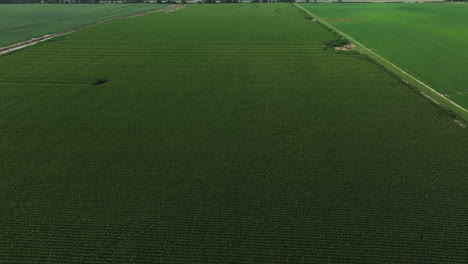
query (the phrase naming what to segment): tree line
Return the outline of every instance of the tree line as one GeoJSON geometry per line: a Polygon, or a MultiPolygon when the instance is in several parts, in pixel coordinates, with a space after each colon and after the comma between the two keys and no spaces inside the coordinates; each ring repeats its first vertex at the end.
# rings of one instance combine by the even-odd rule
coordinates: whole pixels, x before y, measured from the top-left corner
{"type": "MultiPolygon", "coordinates": [[[[54,4],[89,4],[112,3],[147,3],[168,4],[183,3],[187,3],[187,0],[0,0],[0,4],[37,4],[41,3],[54,4]]],[[[195,0],[195,2],[202,3],[210,4],[219,3],[243,3],[248,2],[255,3],[278,2],[294,2],[294,0],[195,0]]],[[[194,3],[194,0],[189,1],[194,3]]]]}
{"type": "MultiPolygon", "coordinates": [[[[29,4],[33,3],[66,4],[88,4],[111,3],[147,3],[168,4],[183,3],[187,3],[187,0],[0,0],[0,4],[29,4]]],[[[256,3],[279,2],[295,2],[295,0],[191,0],[188,2],[194,2],[211,4],[218,3],[243,3],[247,2],[256,3]]],[[[464,2],[468,0],[444,0],[450,2],[464,2]]],[[[305,0],[306,3],[313,2],[317,2],[317,0],[305,0]]],[[[335,2],[346,2],[346,0],[335,0],[335,2]]]]}

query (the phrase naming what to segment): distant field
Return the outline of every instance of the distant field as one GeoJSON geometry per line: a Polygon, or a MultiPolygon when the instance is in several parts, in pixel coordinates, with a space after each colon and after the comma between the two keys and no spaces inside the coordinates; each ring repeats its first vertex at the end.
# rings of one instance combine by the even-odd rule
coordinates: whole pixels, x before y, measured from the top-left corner
{"type": "Polygon", "coordinates": [[[399,4],[302,4],[309,10],[333,26],[347,34],[392,62],[446,96],[453,101],[468,109],[468,49],[468,15],[468,5],[462,4],[428,4],[407,3],[399,4]]]}
{"type": "Polygon", "coordinates": [[[406,3],[417,2],[421,3],[422,2],[432,2],[430,3],[439,2],[443,3],[447,0],[343,0],[339,3],[337,3],[338,1],[336,0],[310,0],[307,2],[307,0],[300,0],[295,2],[298,3],[335,3],[339,4],[344,3],[381,3],[398,2],[402,2],[406,3]]]}
{"type": "Polygon", "coordinates": [[[218,5],[192,5],[173,13],[148,15],[115,21],[89,28],[0,57],[0,263],[289,263],[467,263],[468,219],[468,132],[443,112],[361,55],[349,55],[324,49],[323,43],[337,37],[309,19],[293,4],[218,5]],[[110,81],[102,85],[92,85],[99,79],[110,81]]]}
{"type": "Polygon", "coordinates": [[[94,4],[87,5],[85,4],[76,5],[52,4],[34,4],[30,5],[22,4],[4,4],[0,6],[0,47],[5,46],[44,35],[64,31],[76,27],[85,25],[110,18],[117,17],[165,6],[167,5],[145,4],[104,4],[100,5],[94,4]]]}

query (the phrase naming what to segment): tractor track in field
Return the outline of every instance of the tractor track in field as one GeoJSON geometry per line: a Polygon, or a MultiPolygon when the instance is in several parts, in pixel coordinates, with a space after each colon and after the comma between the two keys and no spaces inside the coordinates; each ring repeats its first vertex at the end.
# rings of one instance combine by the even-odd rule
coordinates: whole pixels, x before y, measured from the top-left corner
{"type": "Polygon", "coordinates": [[[23,48],[31,46],[44,41],[49,40],[56,37],[65,35],[84,29],[97,25],[117,20],[127,18],[141,16],[153,12],[160,10],[166,10],[161,13],[168,13],[176,11],[186,7],[185,3],[184,5],[172,5],[139,12],[128,15],[112,18],[100,21],[87,25],[78,27],[57,33],[49,34],[37,38],[33,38],[28,40],[4,47],[0,47],[0,56],[23,48]]]}
{"type": "Polygon", "coordinates": [[[169,6],[169,10],[162,12],[164,13],[168,13],[172,12],[177,11],[186,7],[186,4],[182,4],[184,5],[173,5],[169,6]]]}

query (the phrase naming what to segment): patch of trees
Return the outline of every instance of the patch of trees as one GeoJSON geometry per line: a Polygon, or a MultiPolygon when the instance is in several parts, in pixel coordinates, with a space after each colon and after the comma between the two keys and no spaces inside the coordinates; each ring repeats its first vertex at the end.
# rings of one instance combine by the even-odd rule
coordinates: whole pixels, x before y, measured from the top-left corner
{"type": "Polygon", "coordinates": [[[292,3],[296,1],[294,0],[251,0],[251,3],[264,3],[279,2],[288,2],[292,3]]]}
{"type": "Polygon", "coordinates": [[[63,4],[74,3],[91,4],[95,4],[100,3],[100,0],[0,0],[0,4],[23,4],[40,3],[44,3],[63,4]]]}

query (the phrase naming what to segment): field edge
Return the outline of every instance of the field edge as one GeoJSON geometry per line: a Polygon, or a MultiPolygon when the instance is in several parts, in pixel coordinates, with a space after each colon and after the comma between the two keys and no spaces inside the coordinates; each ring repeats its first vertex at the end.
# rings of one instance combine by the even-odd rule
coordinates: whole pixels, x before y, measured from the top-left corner
{"type": "Polygon", "coordinates": [[[15,43],[5,46],[0,46],[0,56],[6,55],[19,50],[35,45],[38,43],[45,42],[54,38],[70,34],[80,30],[95,26],[101,24],[117,20],[139,16],[141,16],[153,13],[166,13],[176,11],[187,6],[185,5],[178,5],[174,4],[165,6],[137,12],[126,15],[110,18],[77,27],[73,27],[67,30],[45,35],[38,37],[31,38],[27,40],[15,43]]]}
{"type": "Polygon", "coordinates": [[[370,61],[389,73],[407,87],[415,92],[428,102],[435,106],[445,113],[463,127],[465,127],[468,122],[468,110],[459,105],[441,94],[431,87],[430,87],[420,80],[406,72],[399,67],[368,48],[343,32],[337,29],[310,11],[299,4],[295,2],[295,6],[313,18],[313,22],[320,24],[335,34],[345,39],[356,46],[361,48],[360,54],[367,58],[370,61]]]}

